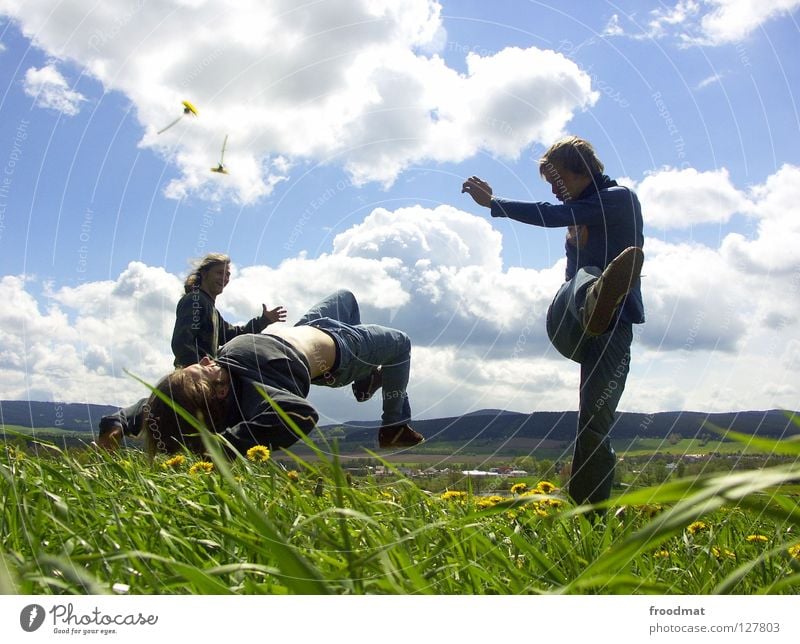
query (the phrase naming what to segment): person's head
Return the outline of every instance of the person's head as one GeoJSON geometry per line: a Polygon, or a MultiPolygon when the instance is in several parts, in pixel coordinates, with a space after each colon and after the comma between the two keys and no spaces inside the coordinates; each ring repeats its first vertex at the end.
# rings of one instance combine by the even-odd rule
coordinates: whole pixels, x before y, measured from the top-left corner
{"type": "Polygon", "coordinates": [[[186,280],[184,286],[185,292],[188,293],[196,288],[200,288],[213,298],[222,293],[230,278],[230,256],[220,253],[209,253],[198,261],[186,280]]]}
{"type": "Polygon", "coordinates": [[[566,201],[577,198],[584,189],[592,182],[595,175],[603,172],[604,166],[598,158],[592,145],[586,140],[573,136],[568,136],[557,141],[547,150],[539,161],[539,171],[541,175],[551,186],[553,194],[561,201],[566,201]]]}
{"type": "MultiPolygon", "coordinates": [[[[155,387],[176,405],[182,408],[212,432],[224,430],[227,413],[227,399],[231,384],[229,372],[207,356],[198,363],[175,371],[162,379],[155,387]]],[[[180,451],[183,445],[196,454],[203,454],[205,450],[199,433],[190,423],[183,419],[173,407],[153,393],[147,403],[143,429],[148,453],[152,456],[159,452],[169,454],[180,451]]]]}

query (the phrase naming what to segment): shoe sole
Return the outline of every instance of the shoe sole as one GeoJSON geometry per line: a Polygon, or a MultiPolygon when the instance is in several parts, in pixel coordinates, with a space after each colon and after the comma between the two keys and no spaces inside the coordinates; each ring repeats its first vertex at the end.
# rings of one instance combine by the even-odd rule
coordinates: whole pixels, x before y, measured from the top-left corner
{"type": "Polygon", "coordinates": [[[588,335],[599,336],[606,332],[621,301],[630,291],[635,282],[639,277],[643,265],[644,257],[643,251],[635,246],[625,251],[609,265],[602,275],[594,309],[585,329],[588,335]]]}

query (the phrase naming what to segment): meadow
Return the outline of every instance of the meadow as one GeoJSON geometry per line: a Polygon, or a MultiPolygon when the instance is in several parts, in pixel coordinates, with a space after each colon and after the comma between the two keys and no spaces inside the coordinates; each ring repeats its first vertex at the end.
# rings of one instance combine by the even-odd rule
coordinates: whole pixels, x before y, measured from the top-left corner
{"type": "Polygon", "coordinates": [[[205,461],[186,455],[150,460],[140,451],[63,450],[54,445],[34,453],[7,445],[0,448],[0,536],[0,592],[27,594],[115,593],[120,594],[477,594],[558,593],[585,594],[758,594],[794,594],[800,591],[800,510],[794,484],[800,477],[800,442],[761,440],[760,449],[794,457],[790,463],[758,470],[688,477],[641,489],[632,488],[611,500],[602,513],[571,504],[565,492],[549,481],[531,481],[513,486],[511,496],[476,494],[465,478],[443,492],[433,493],[399,474],[388,478],[348,477],[335,452],[315,450],[314,462],[296,457],[287,468],[261,447],[232,462],[225,459],[212,436],[204,435],[209,455],[205,461]]]}

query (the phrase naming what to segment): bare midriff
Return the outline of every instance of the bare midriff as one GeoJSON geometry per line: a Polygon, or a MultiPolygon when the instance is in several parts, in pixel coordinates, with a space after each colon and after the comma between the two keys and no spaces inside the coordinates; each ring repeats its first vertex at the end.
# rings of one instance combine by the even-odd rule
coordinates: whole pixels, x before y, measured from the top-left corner
{"type": "Polygon", "coordinates": [[[310,377],[314,379],[330,371],[335,363],[336,355],[336,344],[330,335],[314,327],[305,326],[269,328],[269,335],[277,336],[285,340],[306,357],[310,370],[310,377]]]}

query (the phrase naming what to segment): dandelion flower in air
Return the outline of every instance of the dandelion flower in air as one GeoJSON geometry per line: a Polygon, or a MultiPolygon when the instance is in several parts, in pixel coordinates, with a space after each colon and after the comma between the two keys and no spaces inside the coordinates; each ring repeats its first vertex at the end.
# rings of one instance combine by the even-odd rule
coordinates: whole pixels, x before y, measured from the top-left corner
{"type": "Polygon", "coordinates": [[[228,174],[228,170],[224,167],[224,155],[227,143],[228,135],[226,135],[223,142],[221,153],[220,160],[217,166],[211,168],[211,171],[222,174],[228,174]]]}
{"type": "Polygon", "coordinates": [[[182,114],[166,126],[157,132],[157,134],[161,134],[179,122],[184,116],[188,115],[199,116],[196,108],[190,101],[185,100],[181,102],[184,108],[182,114]]]}

